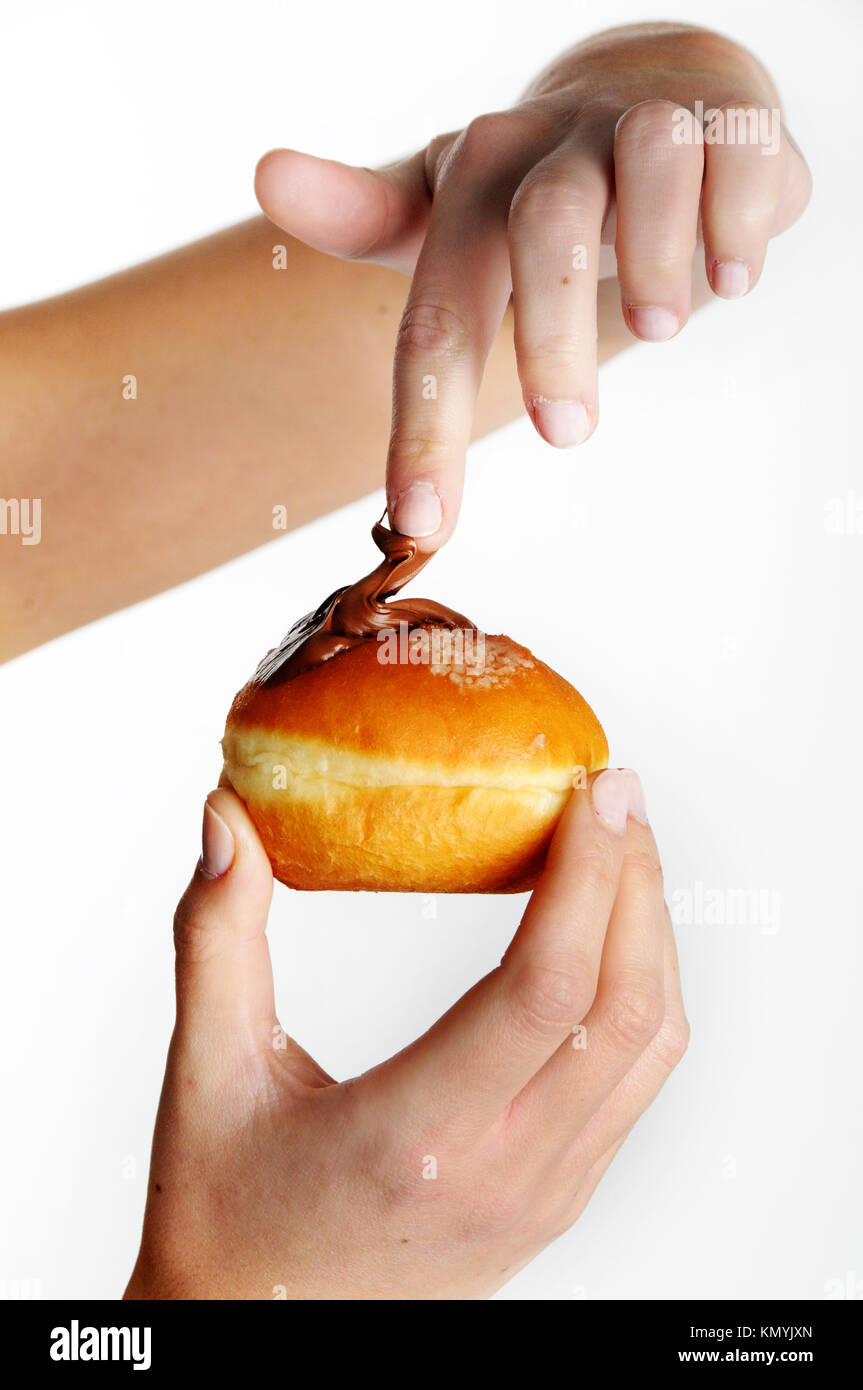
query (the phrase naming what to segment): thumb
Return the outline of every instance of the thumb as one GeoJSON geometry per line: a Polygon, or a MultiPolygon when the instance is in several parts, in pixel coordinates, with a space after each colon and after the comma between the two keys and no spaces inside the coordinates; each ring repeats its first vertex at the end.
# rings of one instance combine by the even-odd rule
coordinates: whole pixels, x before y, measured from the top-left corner
{"type": "Polygon", "coordinates": [[[241,800],[230,790],[221,788],[210,793],[205,802],[202,832],[202,853],[192,879],[177,908],[174,921],[176,960],[177,1026],[182,1033],[219,1040],[231,1048],[271,1046],[275,1017],[273,976],[265,933],[273,883],[272,871],[261,842],[241,800]]]}
{"type": "Polygon", "coordinates": [[[427,225],[432,202],[425,176],[425,150],[376,172],[288,149],[270,151],[258,162],[254,188],[263,213],[288,233],[316,249],[346,259],[368,260],[412,274],[427,225]]]}

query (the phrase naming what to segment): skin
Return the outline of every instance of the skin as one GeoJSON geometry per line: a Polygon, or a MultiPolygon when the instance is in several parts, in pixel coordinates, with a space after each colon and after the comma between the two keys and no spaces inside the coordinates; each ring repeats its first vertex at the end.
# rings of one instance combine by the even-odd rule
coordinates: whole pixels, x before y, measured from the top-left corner
{"type": "Polygon", "coordinates": [[[130,1299],[476,1299],[490,1295],[577,1219],[623,1140],[685,1052],[688,1032],[659,858],[636,774],[615,770],[599,774],[588,789],[574,792],[556,832],[545,870],[503,961],[412,1046],[361,1076],[340,1083],[330,1078],[278,1024],[265,930],[273,882],[269,863],[241,801],[226,789],[211,792],[205,811],[203,854],[175,918],[177,1013],[155,1133],[141,1250],[125,1296],[130,1299]],[[586,1028],[586,1046],[575,1048],[572,1029],[586,1028]]]}
{"type": "MultiPolygon", "coordinates": [[[[458,516],[467,440],[512,418],[522,401],[541,436],[560,447],[586,439],[597,423],[597,365],[634,338],[656,341],[682,328],[693,304],[750,291],[761,273],[767,241],[801,214],[810,193],[809,171],[783,126],[779,153],[766,159],[758,147],[673,142],[678,107],[780,104],[761,64],[730,40],[683,25],[642,25],[599,35],[556,60],[512,110],[483,116],[385,171],[358,170],[291,151],[272,152],[259,165],[256,189],[265,212],[286,231],[286,272],[272,270],[273,227],[259,219],[106,282],[0,317],[0,366],[9,385],[0,430],[8,459],[4,496],[43,496],[52,542],[30,549],[0,544],[0,658],[194,575],[272,537],[271,507],[286,502],[294,526],[372,489],[387,406],[380,382],[396,345],[387,486],[391,522],[433,551],[451,535],[458,516]],[[122,401],[121,379],[134,371],[140,399],[122,401]],[[413,275],[402,314],[403,275],[413,275]]],[[[576,1220],[629,1130],[685,1051],[687,1030],[659,860],[636,775],[613,771],[571,795],[540,881],[504,960],[414,1045],[362,1076],[337,1083],[277,1025],[265,928],[273,881],[267,859],[240,801],[225,789],[209,795],[201,860],[176,915],[177,1016],[156,1128],[141,1249],[127,1298],[485,1298],[576,1220]],[[573,1048],[573,1028],[585,1024],[587,1047],[573,1048]]]]}
{"type": "Polygon", "coordinates": [[[285,506],[290,529],[375,490],[391,402],[387,382],[396,347],[387,487],[391,522],[434,550],[451,535],[460,505],[466,443],[516,417],[524,402],[539,431],[559,446],[574,438],[571,404],[583,406],[590,430],[597,420],[596,368],[647,332],[635,309],[663,308],[680,318],[712,296],[702,265],[693,262],[700,198],[708,264],[744,260],[758,278],[767,238],[791,223],[809,198],[809,172],[785,130],[776,158],[745,146],[668,146],[674,103],[756,100],[771,108],[778,103],[770,78],[746,50],[709,32],[675,24],[612,30],[575,47],[542,74],[512,111],[478,117],[466,130],[439,137],[416,155],[376,174],[289,151],[272,152],[259,165],[256,187],[264,210],[289,236],[259,218],[83,289],[0,315],[0,373],[6,385],[0,416],[3,498],[42,498],[44,540],[36,547],[0,535],[0,661],[194,576],[274,537],[273,507],[285,506]],[[123,378],[137,376],[138,399],[123,399],[123,378]],[[437,399],[423,399],[422,378],[437,378],[437,399]],[[586,269],[572,268],[575,245],[586,247],[586,269]],[[273,269],[273,245],[285,246],[285,269],[273,269]],[[414,274],[405,308],[405,274],[414,274]]]}
{"type": "MultiPolygon", "coordinates": [[[[348,264],[310,249],[259,217],[177,251],[66,295],[0,315],[0,378],[5,382],[0,407],[0,497],[42,499],[42,543],[25,547],[15,535],[0,535],[0,660],[6,660],[67,631],[185,581],[282,534],[273,527],[273,507],[287,508],[287,528],[300,526],[378,488],[390,406],[389,380],[396,329],[405,294],[404,276],[385,268],[348,264]],[[137,376],[138,399],[123,399],[123,377],[137,376]],[[273,269],[273,246],[285,246],[285,270],[273,269]]],[[[485,434],[510,420],[519,408],[510,321],[501,330],[477,413],[476,434],[485,434]]]]}
{"type": "Polygon", "coordinates": [[[414,272],[395,347],[393,422],[386,465],[390,523],[434,550],[451,537],[462,496],[465,452],[487,355],[512,296],[516,354],[524,406],[542,437],[560,448],[583,442],[598,423],[598,281],[617,272],[623,316],[633,336],[651,342],[672,336],[685,325],[693,303],[693,256],[700,240],[710,289],[722,297],[738,297],[758,283],[769,241],[802,213],[812,188],[808,167],[783,125],[779,152],[766,158],[758,143],[674,143],[675,114],[682,108],[781,107],[773,82],[758,61],[740,46],[710,31],[677,24],[646,24],[611,30],[577,45],[542,73],[515,108],[478,117],[466,129],[439,137],[412,158],[375,173],[289,151],[273,151],[259,165],[256,190],[264,210],[288,231],[334,254],[358,256],[414,272]],[[430,375],[438,382],[435,399],[420,389],[430,375]],[[584,248],[585,266],[573,268],[574,247],[584,248]]]}

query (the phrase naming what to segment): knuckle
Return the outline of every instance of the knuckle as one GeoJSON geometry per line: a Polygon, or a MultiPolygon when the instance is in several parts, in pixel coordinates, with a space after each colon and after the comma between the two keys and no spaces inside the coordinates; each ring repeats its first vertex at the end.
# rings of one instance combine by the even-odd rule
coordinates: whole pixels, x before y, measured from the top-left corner
{"type": "MultiPolygon", "coordinates": [[[[721,201],[714,195],[710,210],[709,224],[716,240],[718,228],[726,234],[733,227],[735,240],[756,238],[765,241],[770,228],[764,224],[772,214],[771,190],[765,186],[745,186],[723,192],[721,201]]],[[[716,149],[724,150],[728,148],[717,146],[716,149]]]]}
{"type": "Polygon", "coordinates": [[[595,974],[586,963],[561,969],[530,962],[519,969],[513,982],[514,1012],[521,1026],[532,1034],[545,1034],[575,1025],[587,1012],[595,994],[596,982],[595,974]]]}
{"type": "Polygon", "coordinates": [[[516,236],[540,223],[544,225],[556,221],[565,221],[573,228],[573,236],[587,240],[587,228],[597,221],[593,203],[593,189],[589,182],[547,173],[528,176],[518,187],[510,205],[509,220],[510,231],[516,236]]]}
{"type": "MultiPolygon", "coordinates": [[[[680,119],[680,113],[686,109],[673,102],[662,99],[648,99],[629,108],[619,119],[615,133],[615,143],[624,147],[633,146],[637,151],[646,147],[666,144],[671,148],[679,148],[671,142],[673,122],[680,119]]],[[[690,112],[686,111],[686,117],[694,121],[690,112]]]]}
{"type": "Polygon", "coordinates": [[[613,846],[604,847],[598,844],[593,848],[569,857],[568,863],[577,873],[580,889],[589,899],[602,898],[616,895],[619,879],[619,873],[616,867],[613,846]]]}
{"type": "Polygon", "coordinates": [[[546,334],[543,338],[531,341],[526,351],[522,353],[523,362],[536,364],[551,363],[572,364],[584,355],[589,343],[573,331],[554,334],[546,334]]]}
{"type": "Polygon", "coordinates": [[[177,961],[183,964],[193,964],[208,960],[216,953],[217,943],[214,939],[214,933],[210,930],[186,907],[185,900],[181,900],[174,917],[173,924],[174,947],[177,961]]]}
{"type": "Polygon", "coordinates": [[[403,314],[399,325],[397,337],[397,353],[411,356],[416,354],[458,357],[465,353],[469,340],[468,326],[460,315],[450,307],[433,299],[408,305],[403,314]]]}
{"type": "Polygon", "coordinates": [[[665,1001],[661,990],[652,981],[627,978],[617,982],[612,992],[608,1018],[609,1028],[616,1043],[627,1050],[635,1049],[642,1050],[657,1037],[662,1027],[665,1011],[665,1001]]]}
{"type": "Polygon", "coordinates": [[[697,229],[693,223],[692,229],[687,229],[685,236],[674,235],[669,228],[665,234],[658,230],[642,245],[634,244],[631,235],[624,244],[618,234],[615,249],[618,257],[625,262],[629,276],[638,278],[648,275],[659,275],[669,279],[685,276],[684,283],[688,284],[690,272],[690,262],[697,244],[697,229]]]}
{"type": "Polygon", "coordinates": [[[397,431],[390,442],[389,455],[389,466],[400,476],[417,480],[434,477],[449,460],[453,446],[443,438],[429,434],[405,433],[397,431]]]}
{"type": "Polygon", "coordinates": [[[481,167],[496,161],[510,149],[520,130],[519,120],[515,112],[490,112],[476,117],[465,127],[457,142],[455,153],[458,161],[472,168],[481,167]]]}
{"type": "Polygon", "coordinates": [[[656,892],[662,897],[664,889],[664,877],[661,864],[655,856],[645,852],[633,851],[626,854],[624,864],[626,874],[637,886],[652,892],[656,892]]]}
{"type": "Polygon", "coordinates": [[[432,189],[435,185],[457,138],[456,134],[452,132],[447,132],[434,137],[427,145],[424,160],[424,169],[426,180],[432,189]]]}

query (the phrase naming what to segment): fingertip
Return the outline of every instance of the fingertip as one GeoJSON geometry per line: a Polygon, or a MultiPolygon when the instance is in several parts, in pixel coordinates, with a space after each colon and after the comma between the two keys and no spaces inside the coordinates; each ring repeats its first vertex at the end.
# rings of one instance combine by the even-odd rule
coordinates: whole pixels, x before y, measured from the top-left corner
{"type": "Polygon", "coordinates": [[[250,1036],[248,1024],[268,1030],[274,1014],[272,976],[265,939],[268,914],[272,896],[273,875],[263,846],[240,798],[229,787],[221,786],[207,795],[203,811],[202,850],[195,872],[174,914],[178,1034],[185,1042],[199,1040],[202,1031],[215,1032],[226,1046],[244,1045],[250,1036]]]}
{"type": "Polygon", "coordinates": [[[643,825],[647,824],[646,802],[641,780],[635,770],[623,768],[606,768],[591,782],[591,797],[594,814],[604,827],[616,835],[625,835],[628,821],[630,816],[643,825]]]}
{"type": "Polygon", "coordinates": [[[640,777],[633,769],[606,767],[590,773],[586,779],[582,776],[574,783],[573,791],[555,830],[548,860],[560,861],[568,856],[573,839],[587,834],[592,835],[597,827],[611,833],[612,841],[622,841],[627,831],[627,822],[630,817],[644,826],[648,825],[645,794],[640,777]]]}
{"type": "Polygon", "coordinates": [[[286,152],[286,147],[272,147],[261,156],[258,160],[255,171],[255,178],[275,159],[286,152]]]}
{"type": "Polygon", "coordinates": [[[229,825],[219,813],[218,808],[217,793],[213,792],[207,798],[204,805],[202,828],[202,848],[199,868],[202,876],[211,881],[221,878],[229,872],[235,857],[235,841],[229,825]]]}
{"type": "Polygon", "coordinates": [[[281,148],[273,148],[265,153],[258,161],[255,169],[254,180],[254,187],[255,195],[264,212],[269,216],[275,201],[274,181],[280,176],[280,166],[284,165],[283,156],[292,152],[281,148]]]}
{"type": "Polygon", "coordinates": [[[413,540],[419,552],[432,555],[451,539],[457,525],[461,502],[461,477],[458,469],[449,475],[436,473],[420,477],[413,476],[405,468],[388,466],[387,491],[387,518],[392,530],[413,540]]]}
{"type": "Polygon", "coordinates": [[[631,333],[641,341],[654,343],[668,341],[677,335],[685,323],[685,316],[663,306],[653,305],[624,305],[624,316],[631,333]]]}
{"type": "Polygon", "coordinates": [[[579,768],[573,780],[573,788],[554,829],[540,882],[553,877],[566,867],[573,855],[573,848],[587,836],[594,835],[597,819],[593,807],[592,790],[594,783],[608,769],[599,769],[584,776],[585,768],[579,768]]]}
{"type": "Polygon", "coordinates": [[[443,528],[444,510],[441,495],[435,483],[428,481],[413,481],[399,491],[389,507],[392,529],[401,534],[430,544],[443,528]]]}
{"type": "Polygon", "coordinates": [[[201,876],[209,882],[249,874],[272,877],[271,866],[257,831],[242,800],[230,786],[220,782],[220,786],[210,792],[205,800],[202,829],[202,852],[198,867],[201,876]]]}
{"type": "Polygon", "coordinates": [[[254,188],[257,199],[266,216],[277,225],[304,240],[324,234],[328,237],[332,232],[333,210],[329,205],[333,195],[333,179],[338,177],[345,166],[309,153],[286,147],[272,149],[262,156],[255,169],[254,188]]]}
{"type": "Polygon", "coordinates": [[[205,800],[205,805],[211,805],[215,811],[225,819],[238,818],[248,820],[248,813],[243,802],[229,782],[221,778],[217,787],[210,791],[205,800]]]}
{"type": "Polygon", "coordinates": [[[711,257],[708,261],[708,277],[711,288],[717,297],[730,300],[742,298],[754,287],[755,279],[752,269],[748,263],[738,258],[731,258],[724,260],[711,257]]]}
{"type": "Polygon", "coordinates": [[[596,411],[589,404],[577,399],[552,400],[542,396],[538,396],[526,401],[526,408],[537,432],[545,442],[558,449],[566,449],[585,443],[596,429],[596,411]]]}

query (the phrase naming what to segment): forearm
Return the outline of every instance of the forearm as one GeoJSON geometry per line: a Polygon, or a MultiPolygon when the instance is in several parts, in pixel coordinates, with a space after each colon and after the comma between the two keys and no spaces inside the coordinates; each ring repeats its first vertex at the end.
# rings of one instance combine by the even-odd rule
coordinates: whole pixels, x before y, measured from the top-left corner
{"type": "MultiPolygon", "coordinates": [[[[274,538],[273,507],[285,506],[288,527],[297,526],[380,487],[389,425],[392,355],[408,281],[391,270],[321,256],[259,217],[141,266],[65,295],[0,316],[0,370],[5,384],[0,429],[2,498],[41,498],[43,531],[39,545],[23,545],[19,536],[0,534],[0,658],[6,659],[86,622],[159,592],[274,538]],[[286,245],[286,268],[274,269],[273,246],[286,245]]],[[[522,410],[508,314],[491,355],[479,403],[475,433],[482,436],[513,418],[522,410]]],[[[603,357],[627,343],[611,281],[603,290],[603,357]]]]}

